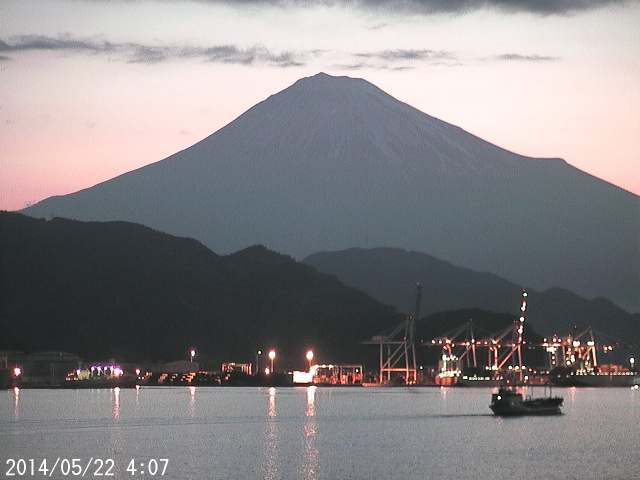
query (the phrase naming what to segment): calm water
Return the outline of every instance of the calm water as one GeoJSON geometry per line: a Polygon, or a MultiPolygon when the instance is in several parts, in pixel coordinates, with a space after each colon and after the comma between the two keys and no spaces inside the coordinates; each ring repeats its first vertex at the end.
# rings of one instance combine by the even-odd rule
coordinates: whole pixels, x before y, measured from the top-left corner
{"type": "MultiPolygon", "coordinates": [[[[126,470],[131,459],[146,463],[151,459],[170,459],[163,478],[180,479],[487,479],[640,479],[640,389],[554,389],[554,394],[565,396],[564,416],[502,419],[489,414],[490,389],[388,388],[253,388],[159,387],[121,390],[40,390],[0,391],[0,449],[2,476],[7,475],[7,458],[35,459],[36,475],[28,478],[45,478],[37,470],[43,458],[53,463],[58,458],[80,458],[86,464],[91,458],[114,459],[113,478],[150,478],[149,472],[132,474],[126,470]]],[[[97,465],[93,463],[85,477],[90,477],[97,465]]],[[[56,471],[51,478],[65,478],[56,471]]]]}

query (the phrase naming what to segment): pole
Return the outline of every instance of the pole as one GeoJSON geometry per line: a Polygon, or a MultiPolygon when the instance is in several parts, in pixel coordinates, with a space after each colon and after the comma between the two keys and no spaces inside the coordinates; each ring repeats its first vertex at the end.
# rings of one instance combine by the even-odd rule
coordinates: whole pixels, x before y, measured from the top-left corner
{"type": "Polygon", "coordinates": [[[256,353],[256,357],[255,372],[256,376],[259,372],[259,355],[262,353],[261,350],[258,350],[256,353]]]}

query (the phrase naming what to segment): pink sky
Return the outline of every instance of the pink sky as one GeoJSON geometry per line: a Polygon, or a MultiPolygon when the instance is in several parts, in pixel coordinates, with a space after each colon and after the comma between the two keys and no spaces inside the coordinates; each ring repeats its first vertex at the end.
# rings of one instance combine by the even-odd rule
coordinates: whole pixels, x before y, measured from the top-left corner
{"type": "Polygon", "coordinates": [[[299,7],[262,5],[259,0],[237,8],[220,1],[201,2],[157,1],[114,3],[88,0],[52,2],[29,0],[2,5],[3,25],[0,38],[0,209],[15,210],[50,196],[71,193],[161,159],[191,145],[220,128],[258,102],[304,77],[320,72],[365,78],[399,99],[504,148],[527,156],[560,157],[578,168],[640,195],[640,51],[640,5],[636,2],[580,11],[527,11],[526,1],[517,13],[495,9],[446,13],[416,9],[398,14],[388,10],[342,6],[299,7]]]}

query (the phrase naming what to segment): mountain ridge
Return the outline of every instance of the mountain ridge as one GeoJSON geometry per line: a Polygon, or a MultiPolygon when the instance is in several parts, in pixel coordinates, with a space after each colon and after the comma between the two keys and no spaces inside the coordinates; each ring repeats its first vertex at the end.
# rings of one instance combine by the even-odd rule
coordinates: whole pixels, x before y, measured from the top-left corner
{"type": "MultiPolygon", "coordinates": [[[[280,368],[301,368],[307,363],[302,354],[312,347],[319,361],[365,364],[373,369],[377,364],[377,349],[360,342],[396,327],[405,316],[354,288],[344,285],[333,275],[320,273],[312,267],[258,245],[224,256],[216,254],[194,239],[176,237],[128,222],[80,222],[66,219],[40,220],[14,213],[0,212],[0,349],[35,351],[42,350],[64,350],[76,353],[88,360],[102,360],[116,357],[119,361],[170,360],[184,357],[191,347],[197,348],[200,359],[215,369],[223,361],[253,362],[257,349],[276,348],[280,368]]],[[[418,346],[428,345],[431,338],[472,318],[478,335],[503,330],[515,320],[515,307],[505,314],[475,307],[423,314],[416,324],[418,346]]],[[[419,361],[435,365],[440,354],[438,349],[418,349],[419,361]]],[[[528,342],[539,340],[537,326],[527,323],[528,342]]],[[[428,301],[432,287],[427,284],[422,292],[428,301]]]]}
{"type": "Polygon", "coordinates": [[[300,368],[306,363],[303,356],[308,348],[314,348],[319,358],[346,362],[363,361],[375,354],[360,344],[361,340],[393,325],[400,319],[392,308],[381,304],[363,293],[343,285],[332,276],[321,274],[289,257],[255,246],[224,257],[216,254],[194,239],[175,237],[140,225],[123,222],[81,222],[65,219],[41,220],[14,213],[0,212],[0,349],[32,351],[59,350],[74,352],[87,359],[100,360],[116,357],[133,361],[183,358],[191,347],[197,347],[200,356],[217,365],[225,361],[253,361],[257,349],[277,348],[280,366],[291,365],[300,368]]]}
{"type": "Polygon", "coordinates": [[[307,77],[249,109],[232,122],[196,144],[170,157],[73,194],[49,199],[22,211],[36,217],[60,216],[82,220],[124,220],[144,224],[171,234],[196,238],[215,251],[226,254],[257,243],[298,258],[323,250],[334,251],[356,246],[389,246],[427,252],[472,269],[489,271],[516,282],[529,284],[539,289],[562,286],[589,298],[604,296],[632,311],[639,309],[640,255],[636,239],[640,237],[640,197],[582,172],[560,159],[537,159],[511,153],[399,101],[364,80],[323,76],[307,77]]]}
{"type": "Polygon", "coordinates": [[[323,273],[334,275],[342,282],[367,293],[383,303],[394,306],[398,311],[407,311],[411,308],[413,292],[410,287],[416,282],[422,283],[422,316],[462,309],[475,308],[495,312],[517,312],[520,291],[527,288],[529,295],[527,319],[539,334],[550,336],[554,334],[565,335],[575,333],[575,327],[582,328],[591,327],[632,343],[640,342],[639,324],[633,314],[624,311],[607,299],[602,297],[591,300],[584,299],[572,291],[558,287],[540,291],[510,282],[491,273],[470,270],[419,252],[388,248],[352,249],[335,252],[320,252],[306,258],[302,261],[323,273]]]}

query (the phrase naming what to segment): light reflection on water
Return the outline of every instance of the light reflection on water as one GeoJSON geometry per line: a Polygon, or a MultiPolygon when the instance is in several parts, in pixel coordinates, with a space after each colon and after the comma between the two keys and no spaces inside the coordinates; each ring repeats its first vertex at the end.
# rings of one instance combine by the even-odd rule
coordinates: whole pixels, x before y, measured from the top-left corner
{"type": "Polygon", "coordinates": [[[264,447],[263,476],[266,480],[270,480],[276,478],[278,473],[278,426],[275,420],[277,415],[276,406],[276,389],[272,387],[268,389],[268,398],[267,417],[264,447]]]}
{"type": "Polygon", "coordinates": [[[318,456],[318,451],[315,443],[316,439],[317,427],[315,419],[315,402],[316,386],[309,386],[307,389],[307,405],[305,413],[307,420],[304,425],[302,438],[303,442],[303,464],[300,472],[303,478],[310,480],[317,480],[318,456]]]}
{"type": "Polygon", "coordinates": [[[400,478],[409,480],[447,478],[459,480],[493,477],[526,479],[603,478],[638,478],[637,447],[640,443],[640,392],[627,389],[554,389],[554,394],[565,397],[565,415],[551,417],[504,419],[493,417],[488,409],[490,389],[420,388],[302,388],[145,387],[139,389],[105,390],[10,390],[0,393],[0,443],[4,458],[115,458],[115,479],[132,478],[125,468],[130,459],[170,458],[166,479],[302,479],[306,480],[400,478]]]}
{"type": "Polygon", "coordinates": [[[18,387],[14,387],[13,390],[13,408],[14,406],[13,415],[15,420],[18,420],[20,415],[19,406],[20,393],[20,389],[18,387]]]}
{"type": "Polygon", "coordinates": [[[112,389],[113,395],[113,410],[112,408],[113,415],[113,419],[117,421],[120,417],[120,387],[116,387],[112,389]]]}
{"type": "Polygon", "coordinates": [[[194,386],[190,386],[189,388],[188,386],[189,396],[189,415],[192,419],[195,415],[196,403],[196,387],[194,386]]]}

